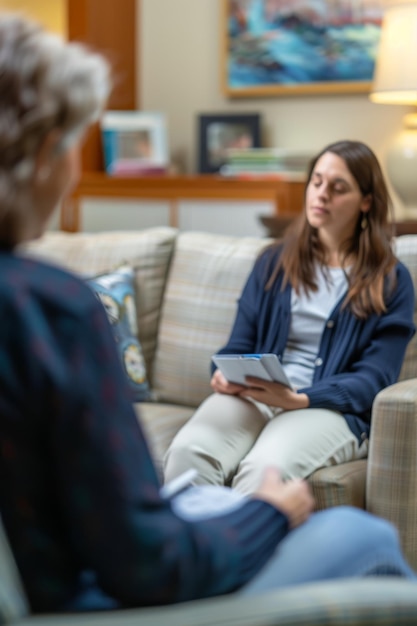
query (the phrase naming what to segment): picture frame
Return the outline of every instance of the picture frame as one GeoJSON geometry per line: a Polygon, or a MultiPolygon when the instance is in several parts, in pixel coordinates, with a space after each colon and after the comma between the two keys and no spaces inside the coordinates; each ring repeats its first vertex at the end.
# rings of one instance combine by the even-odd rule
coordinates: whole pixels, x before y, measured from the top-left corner
{"type": "Polygon", "coordinates": [[[203,173],[214,173],[219,172],[221,168],[227,161],[227,150],[235,148],[259,148],[261,144],[261,117],[259,113],[236,114],[225,113],[221,114],[215,113],[211,114],[202,114],[198,116],[198,172],[203,173]]]}
{"type": "Polygon", "coordinates": [[[157,112],[131,111],[107,111],[102,115],[101,123],[105,168],[108,174],[114,176],[133,176],[157,174],[166,172],[169,162],[167,139],[167,128],[165,114],[157,112]]]}
{"type": "Polygon", "coordinates": [[[384,0],[358,0],[354,3],[349,0],[292,0],[285,2],[281,0],[222,0],[222,21],[221,26],[223,46],[221,75],[223,93],[230,98],[264,96],[283,96],[329,94],[364,93],[370,90],[381,31],[384,0]]]}

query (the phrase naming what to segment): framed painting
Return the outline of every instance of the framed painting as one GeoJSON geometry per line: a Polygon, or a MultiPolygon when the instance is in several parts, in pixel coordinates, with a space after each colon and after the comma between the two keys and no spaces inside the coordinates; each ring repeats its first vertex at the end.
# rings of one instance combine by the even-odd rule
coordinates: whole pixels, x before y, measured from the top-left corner
{"type": "Polygon", "coordinates": [[[246,97],[250,96],[349,93],[369,92],[373,75],[382,24],[383,0],[221,0],[223,5],[222,26],[223,51],[222,60],[222,73],[224,93],[230,97],[246,97]]]}
{"type": "Polygon", "coordinates": [[[261,144],[260,114],[203,114],[198,117],[198,168],[200,173],[212,173],[219,172],[221,168],[227,161],[229,149],[259,148],[261,144]]]}

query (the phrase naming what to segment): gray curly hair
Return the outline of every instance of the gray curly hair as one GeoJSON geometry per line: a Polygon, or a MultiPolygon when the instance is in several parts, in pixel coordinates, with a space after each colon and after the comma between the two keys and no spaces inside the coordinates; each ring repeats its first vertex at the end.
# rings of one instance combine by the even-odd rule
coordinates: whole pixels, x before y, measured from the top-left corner
{"type": "Polygon", "coordinates": [[[81,44],[65,42],[57,36],[47,32],[37,24],[18,15],[3,14],[0,21],[0,241],[15,244],[20,225],[31,208],[31,182],[38,150],[49,132],[55,129],[63,133],[58,148],[64,150],[77,140],[90,125],[98,119],[106,103],[110,88],[110,72],[108,64],[100,55],[90,52],[81,44]]]}

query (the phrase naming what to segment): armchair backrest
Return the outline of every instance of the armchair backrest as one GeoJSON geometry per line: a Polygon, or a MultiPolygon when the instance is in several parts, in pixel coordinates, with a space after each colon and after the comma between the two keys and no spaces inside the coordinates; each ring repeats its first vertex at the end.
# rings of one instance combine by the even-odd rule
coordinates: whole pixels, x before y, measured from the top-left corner
{"type": "MultiPolygon", "coordinates": [[[[411,274],[413,280],[415,293],[415,298],[414,321],[417,327],[417,235],[405,235],[397,238],[395,242],[395,250],[398,257],[407,267],[411,274]]],[[[400,380],[413,378],[417,378],[417,332],[408,346],[400,376],[400,380]]]]}
{"type": "Polygon", "coordinates": [[[10,623],[28,614],[29,610],[28,605],[19,574],[3,526],[1,518],[0,519],[0,624],[6,624],[10,623]]]}

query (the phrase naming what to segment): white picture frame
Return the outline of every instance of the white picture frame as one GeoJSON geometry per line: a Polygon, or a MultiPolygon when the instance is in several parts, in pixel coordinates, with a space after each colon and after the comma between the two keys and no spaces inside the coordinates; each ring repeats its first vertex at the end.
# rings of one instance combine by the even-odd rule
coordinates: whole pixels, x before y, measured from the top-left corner
{"type": "Polygon", "coordinates": [[[163,113],[155,112],[131,111],[107,111],[102,115],[101,124],[105,169],[108,174],[113,176],[146,175],[157,173],[165,173],[169,163],[167,140],[167,129],[166,118],[163,113]]]}

